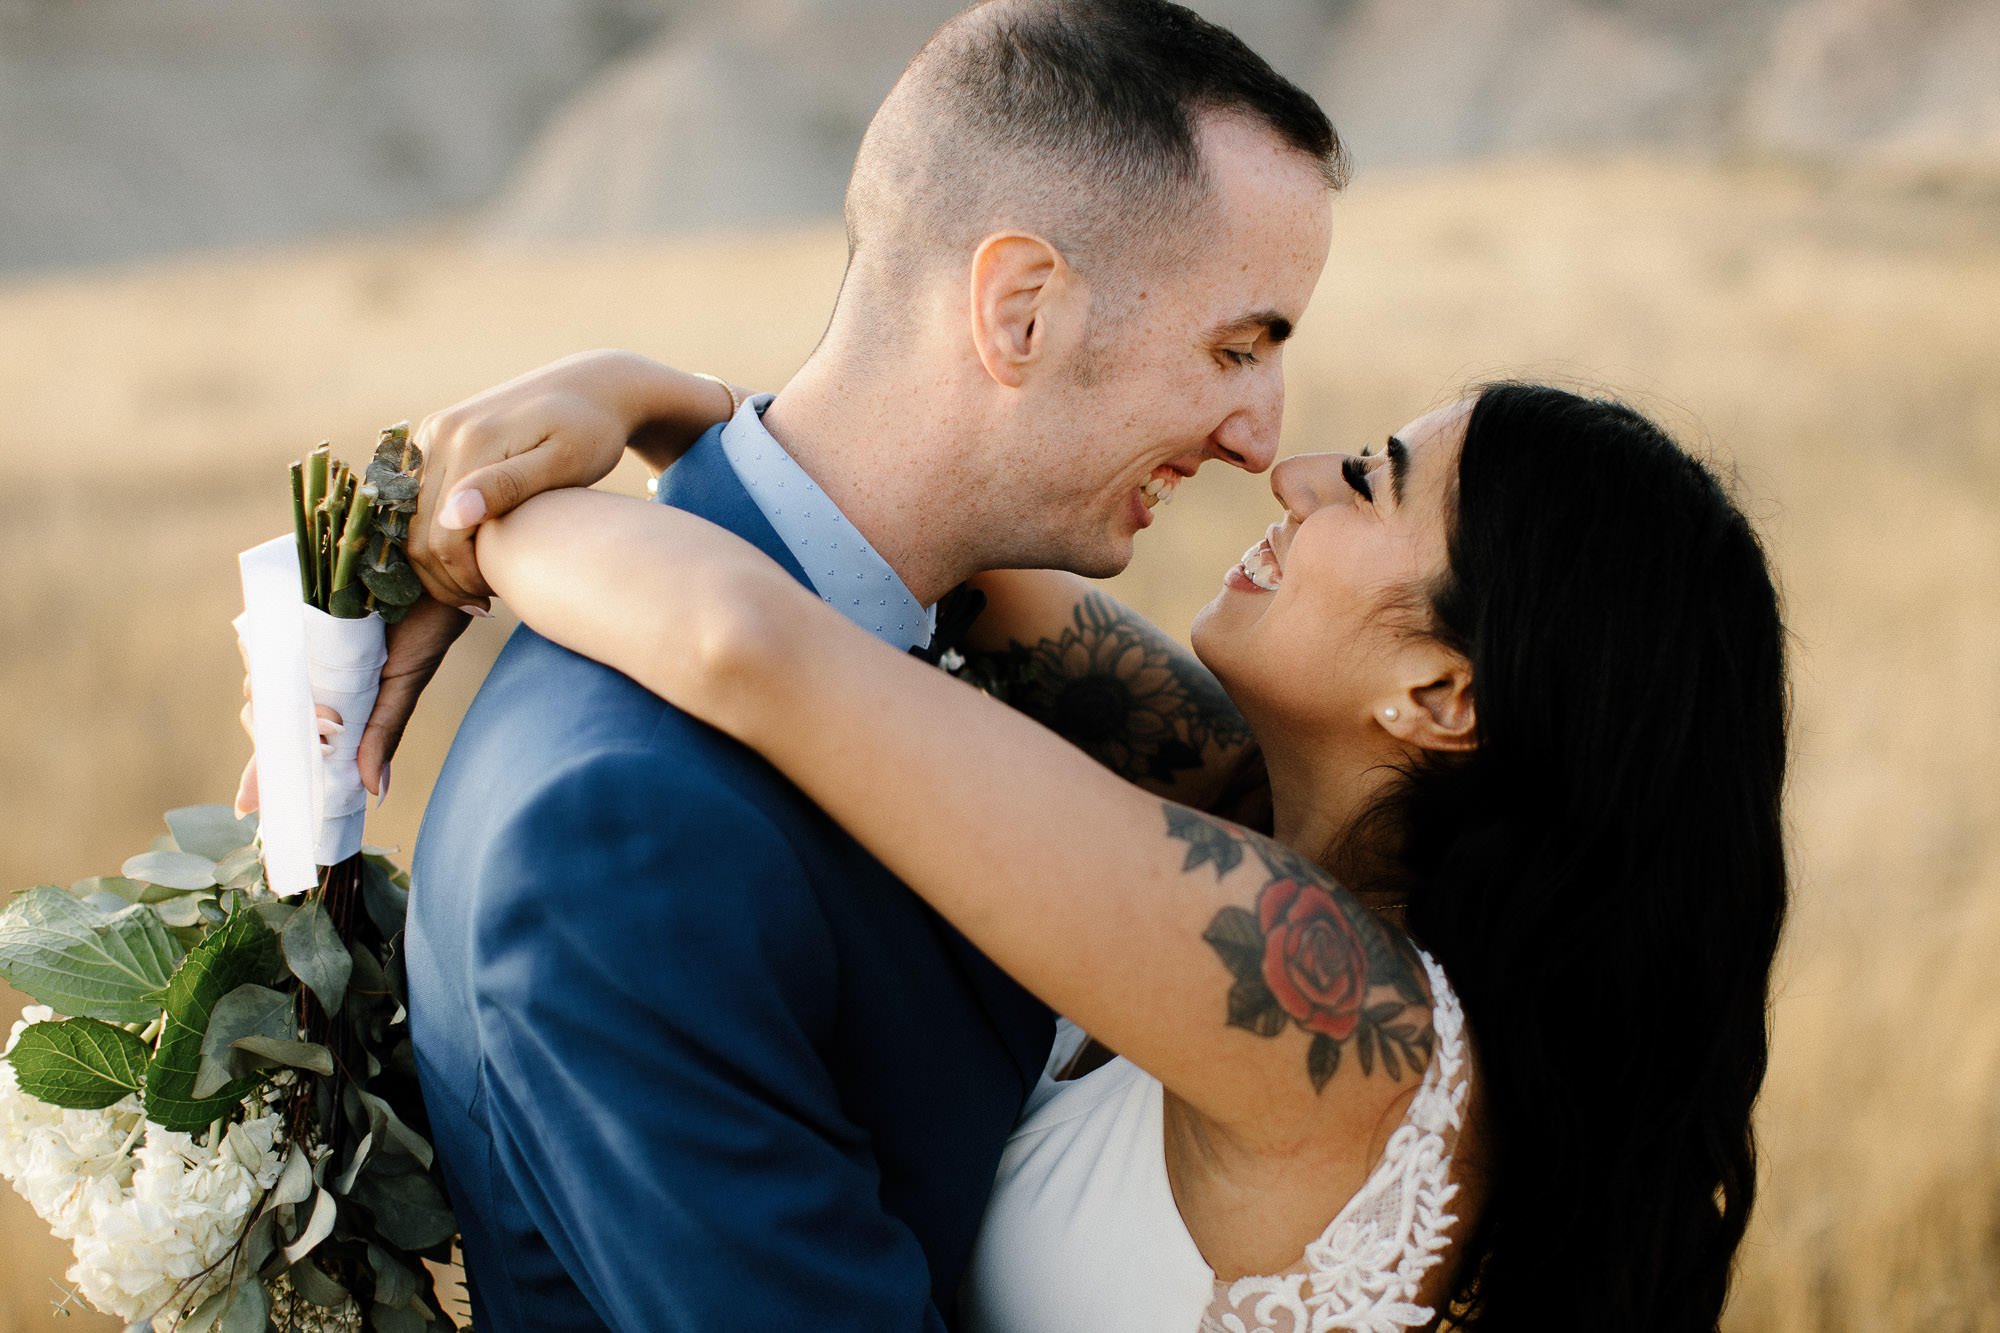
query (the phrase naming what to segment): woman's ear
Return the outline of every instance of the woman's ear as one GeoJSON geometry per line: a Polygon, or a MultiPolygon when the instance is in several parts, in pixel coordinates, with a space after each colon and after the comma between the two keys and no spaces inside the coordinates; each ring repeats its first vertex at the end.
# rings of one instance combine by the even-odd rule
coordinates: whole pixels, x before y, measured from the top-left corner
{"type": "Polygon", "coordinates": [[[1477,747],[1477,717],[1470,664],[1460,655],[1440,649],[1434,654],[1425,654],[1427,669],[1415,674],[1409,687],[1397,698],[1377,707],[1376,720],[1397,739],[1421,749],[1451,753],[1469,752],[1477,747]]]}
{"type": "Polygon", "coordinates": [[[1032,364],[1043,355],[1047,342],[1047,316],[1067,269],[1061,254],[1048,241],[1029,233],[1005,232],[986,237],[975,251],[970,274],[971,324],[974,346],[982,365],[992,380],[1008,388],[1020,388],[1032,364]]]}

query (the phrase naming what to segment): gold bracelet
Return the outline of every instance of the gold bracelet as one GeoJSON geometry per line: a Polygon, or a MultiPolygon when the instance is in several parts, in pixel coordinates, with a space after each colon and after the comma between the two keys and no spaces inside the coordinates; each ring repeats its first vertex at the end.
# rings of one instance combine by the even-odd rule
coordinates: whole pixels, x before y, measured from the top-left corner
{"type": "Polygon", "coordinates": [[[719,376],[704,372],[692,372],[695,377],[710,381],[723,389],[730,401],[730,420],[740,411],[742,401],[736,389],[719,376]]]}

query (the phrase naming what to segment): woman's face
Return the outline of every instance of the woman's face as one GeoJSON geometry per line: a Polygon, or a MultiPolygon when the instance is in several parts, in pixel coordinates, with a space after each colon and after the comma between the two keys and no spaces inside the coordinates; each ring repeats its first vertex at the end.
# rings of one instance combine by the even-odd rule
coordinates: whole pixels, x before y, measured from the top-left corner
{"type": "Polygon", "coordinates": [[[1295,456],[1275,465],[1271,485],[1286,513],[1225,577],[1222,592],[1198,615],[1191,635],[1195,649],[1254,721],[1299,729],[1316,737],[1369,725],[1416,684],[1437,646],[1418,634],[1429,618],[1423,594],[1446,564],[1447,507],[1470,402],[1431,412],[1360,455],[1332,453],[1295,456]]]}

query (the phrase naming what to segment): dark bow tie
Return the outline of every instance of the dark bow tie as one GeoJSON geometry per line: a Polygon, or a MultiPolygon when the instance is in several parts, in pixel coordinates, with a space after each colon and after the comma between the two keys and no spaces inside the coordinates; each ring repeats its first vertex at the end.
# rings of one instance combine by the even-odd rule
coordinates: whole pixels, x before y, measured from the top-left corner
{"type": "Polygon", "coordinates": [[[945,595],[937,604],[935,629],[929,645],[910,648],[910,654],[936,666],[945,654],[960,647],[975,621],[985,608],[987,599],[984,593],[962,583],[945,595]]]}

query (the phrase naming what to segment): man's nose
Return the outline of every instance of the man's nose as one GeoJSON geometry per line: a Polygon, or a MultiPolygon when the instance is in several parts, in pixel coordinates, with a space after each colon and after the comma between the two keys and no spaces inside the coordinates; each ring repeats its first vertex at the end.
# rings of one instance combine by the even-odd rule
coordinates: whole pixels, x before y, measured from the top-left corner
{"type": "Polygon", "coordinates": [[[1267,391],[1233,411],[1211,434],[1206,451],[1208,457],[1239,467],[1253,474],[1260,474],[1270,469],[1277,455],[1283,406],[1283,381],[1281,375],[1271,374],[1267,391]]]}

